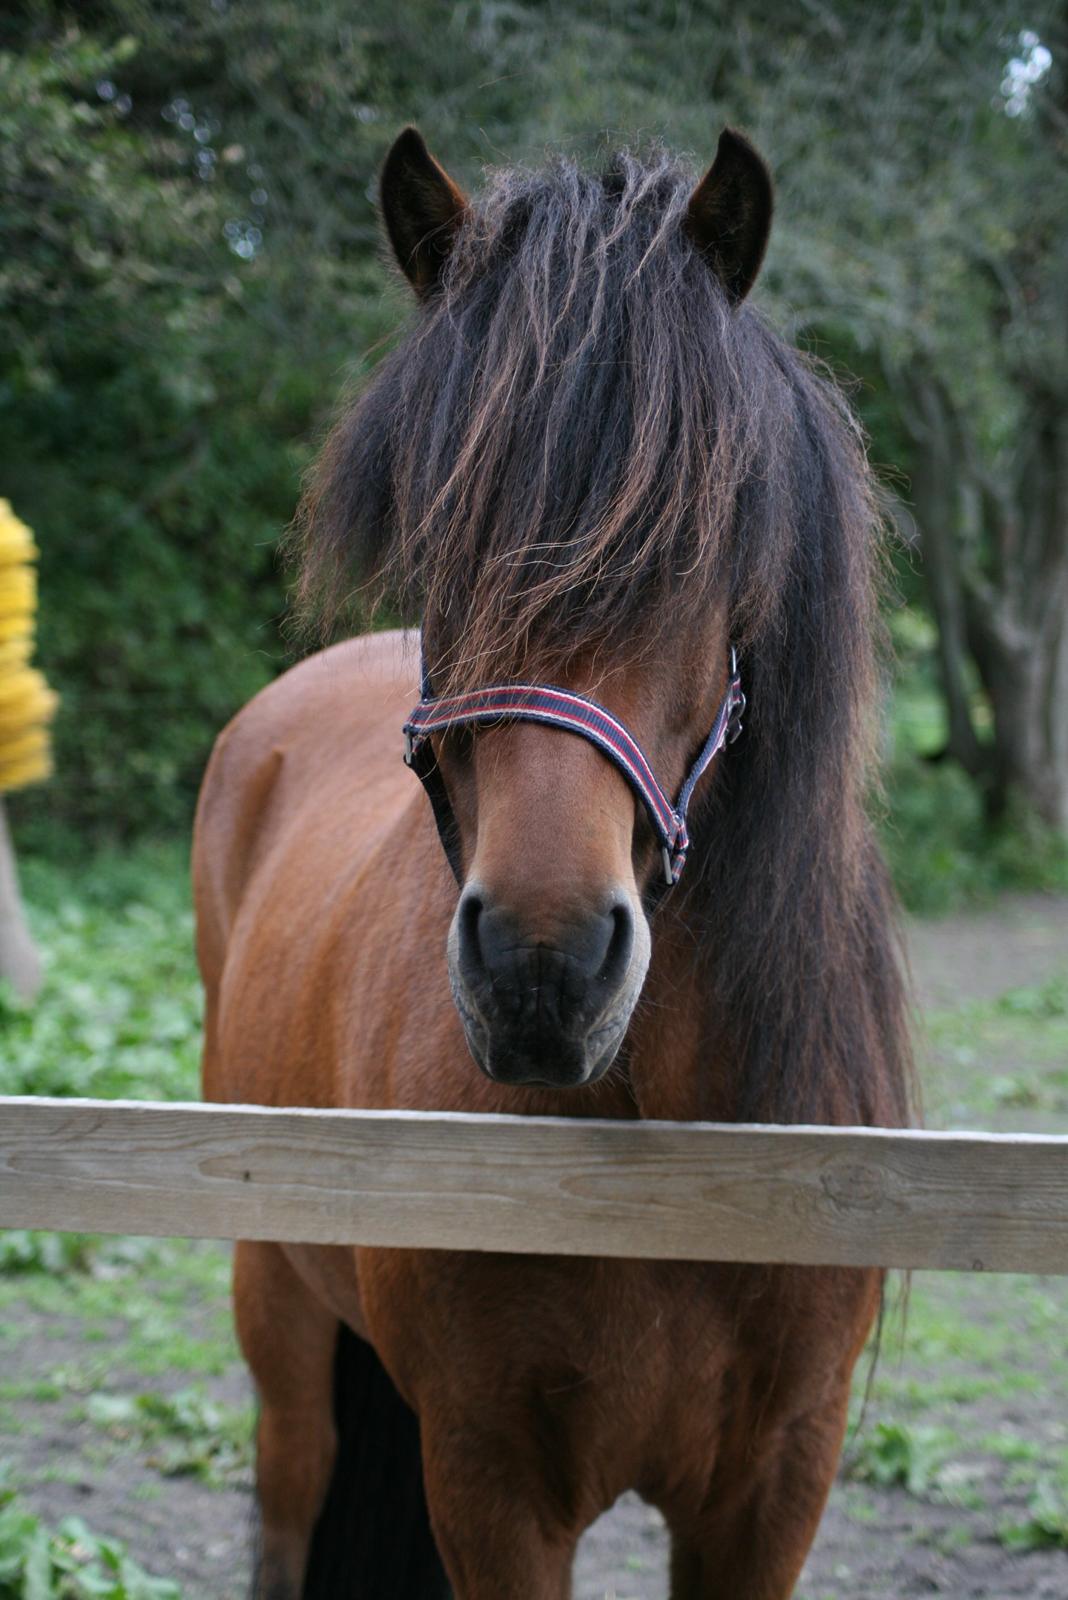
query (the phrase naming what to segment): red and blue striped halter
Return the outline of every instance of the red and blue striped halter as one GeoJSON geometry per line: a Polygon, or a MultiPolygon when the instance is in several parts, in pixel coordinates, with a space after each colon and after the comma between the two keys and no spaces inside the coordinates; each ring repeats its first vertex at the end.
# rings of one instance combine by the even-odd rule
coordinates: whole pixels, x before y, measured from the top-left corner
{"type": "Polygon", "coordinates": [[[456,822],[428,736],[462,726],[520,720],[545,724],[582,736],[595,745],[616,766],[644,806],[661,845],[666,889],[679,881],[688,850],[687,811],[696,784],[720,750],[739,736],[746,702],[735,652],[731,647],[728,686],[707,739],[690,770],[673,805],[656,777],[637,740],[614,715],[588,697],[552,685],[530,684],[496,685],[445,698],[433,698],[424,672],[422,697],[404,725],[405,761],[421,779],[431,801],[442,844],[458,881],[461,877],[456,822]]]}

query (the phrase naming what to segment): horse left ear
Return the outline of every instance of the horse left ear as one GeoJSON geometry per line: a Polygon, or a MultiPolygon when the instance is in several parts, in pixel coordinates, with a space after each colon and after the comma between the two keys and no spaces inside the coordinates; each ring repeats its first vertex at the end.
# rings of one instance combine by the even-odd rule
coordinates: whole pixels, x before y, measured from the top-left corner
{"type": "Polygon", "coordinates": [[[690,238],[720,279],[733,305],[739,304],[750,291],[761,266],[769,236],[773,207],[773,191],[769,170],[759,154],[744,136],[729,128],[722,129],[714,162],[691,195],[685,225],[690,238]]]}
{"type": "Polygon", "coordinates": [[[455,235],[467,208],[466,196],[431,155],[417,128],[408,127],[397,137],[386,157],[380,180],[381,209],[397,261],[419,295],[426,295],[437,285],[455,235]]]}

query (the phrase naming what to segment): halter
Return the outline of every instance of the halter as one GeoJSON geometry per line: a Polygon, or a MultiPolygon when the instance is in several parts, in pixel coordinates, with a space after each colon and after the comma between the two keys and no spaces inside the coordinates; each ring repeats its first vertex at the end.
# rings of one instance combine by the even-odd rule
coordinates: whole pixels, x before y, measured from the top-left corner
{"type": "Polygon", "coordinates": [[[716,755],[742,732],[741,716],[746,706],[735,649],[731,646],[729,683],[708,736],[673,804],[658,781],[637,740],[614,715],[590,698],[551,685],[533,684],[496,685],[445,698],[433,697],[424,665],[421,698],[404,725],[406,763],[421,780],[431,802],[441,842],[458,883],[462,881],[456,822],[429,736],[458,726],[529,720],[580,735],[596,746],[618,769],[645,808],[660,843],[664,870],[664,890],[674,886],[681,876],[689,844],[686,822],[688,806],[695,786],[716,755]]]}

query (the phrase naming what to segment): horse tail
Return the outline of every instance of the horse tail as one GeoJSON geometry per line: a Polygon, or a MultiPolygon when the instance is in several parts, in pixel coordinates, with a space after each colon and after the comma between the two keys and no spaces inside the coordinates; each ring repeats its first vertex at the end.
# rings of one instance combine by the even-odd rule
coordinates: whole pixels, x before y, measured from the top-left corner
{"type": "Polygon", "coordinates": [[[333,1475],[313,1537],[301,1600],[449,1600],[451,1592],[431,1528],[424,1488],[418,1419],[401,1397],[371,1345],[341,1325],[334,1365],[334,1409],[338,1446],[333,1475]]]}

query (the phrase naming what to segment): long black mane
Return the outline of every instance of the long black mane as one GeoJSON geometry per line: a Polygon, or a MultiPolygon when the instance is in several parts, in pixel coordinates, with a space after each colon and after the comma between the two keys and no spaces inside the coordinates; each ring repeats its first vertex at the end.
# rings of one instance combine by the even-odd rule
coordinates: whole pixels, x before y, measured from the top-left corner
{"type": "Polygon", "coordinates": [[[908,1049],[890,898],[865,811],[873,742],[878,532],[871,481],[857,429],[838,391],[745,305],[735,310],[681,225],[694,177],[661,153],[644,162],[622,153],[599,175],[560,160],[543,172],[499,171],[465,216],[438,290],[334,431],[309,484],[298,520],[304,611],[335,623],[348,597],[387,596],[406,613],[423,616],[427,636],[463,641],[435,662],[438,691],[511,677],[553,676],[573,654],[596,647],[628,660],[726,595],[750,701],[745,736],[723,764],[708,819],[696,819],[685,910],[701,931],[710,988],[734,1038],[740,1116],[893,1122],[905,1116],[908,1049]]]}

